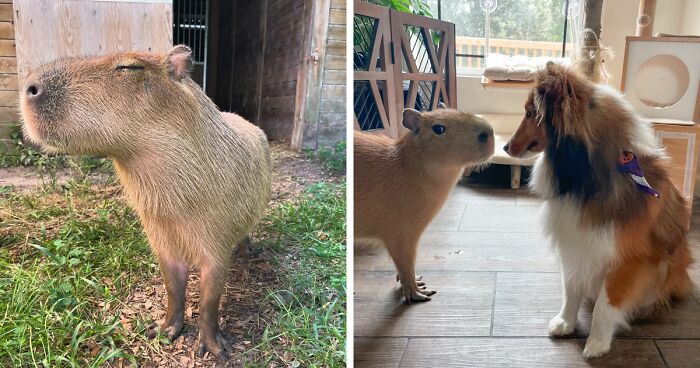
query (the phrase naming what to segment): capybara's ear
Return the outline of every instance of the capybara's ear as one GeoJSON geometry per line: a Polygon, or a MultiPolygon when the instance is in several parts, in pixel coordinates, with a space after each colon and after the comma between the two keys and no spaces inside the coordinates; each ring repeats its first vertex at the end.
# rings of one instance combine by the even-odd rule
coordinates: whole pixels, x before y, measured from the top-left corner
{"type": "Polygon", "coordinates": [[[403,111],[403,126],[410,130],[414,133],[418,133],[420,129],[419,124],[419,120],[421,113],[414,109],[408,108],[403,111]]]}
{"type": "Polygon", "coordinates": [[[441,109],[447,109],[447,106],[443,103],[445,102],[439,102],[438,104],[438,108],[441,109]]]}
{"type": "Polygon", "coordinates": [[[189,76],[193,65],[191,54],[192,55],[191,49],[185,45],[177,45],[169,50],[167,58],[167,66],[170,77],[178,81],[189,76]]]}

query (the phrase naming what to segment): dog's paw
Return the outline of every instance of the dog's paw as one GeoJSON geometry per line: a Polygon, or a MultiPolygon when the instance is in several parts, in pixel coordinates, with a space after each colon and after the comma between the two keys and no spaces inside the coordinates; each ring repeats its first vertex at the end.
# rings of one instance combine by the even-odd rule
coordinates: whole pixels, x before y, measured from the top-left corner
{"type": "Polygon", "coordinates": [[[583,351],[583,357],[587,359],[592,358],[599,357],[603,355],[609,351],[611,345],[609,341],[603,341],[596,339],[589,338],[586,343],[585,347],[583,351]]]}
{"type": "Polygon", "coordinates": [[[548,331],[549,335],[553,337],[564,336],[569,335],[573,333],[575,328],[575,321],[568,322],[559,315],[557,315],[549,321],[548,327],[548,331]]]}

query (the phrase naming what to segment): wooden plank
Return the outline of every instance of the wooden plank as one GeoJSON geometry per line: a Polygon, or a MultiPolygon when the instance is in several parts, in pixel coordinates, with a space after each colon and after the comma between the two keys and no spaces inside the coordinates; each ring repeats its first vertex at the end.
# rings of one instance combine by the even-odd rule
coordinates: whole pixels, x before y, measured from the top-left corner
{"type": "Polygon", "coordinates": [[[12,74],[16,74],[17,72],[17,62],[15,57],[0,57],[0,73],[12,74]]]}
{"type": "Polygon", "coordinates": [[[333,99],[342,98],[346,97],[346,85],[328,85],[323,88],[321,96],[325,99],[333,99]]]}
{"type": "Polygon", "coordinates": [[[341,85],[346,85],[346,77],[347,75],[345,71],[341,70],[325,69],[323,76],[324,84],[329,85],[334,85],[332,84],[341,85]]]}
{"type": "Polygon", "coordinates": [[[357,338],[353,340],[354,346],[354,366],[371,368],[375,367],[392,368],[398,368],[400,363],[401,357],[408,342],[407,338],[357,338]]]}
{"type": "MultiPolygon", "coordinates": [[[[59,58],[74,56],[101,55],[109,52],[129,50],[161,52],[167,51],[172,45],[172,19],[171,4],[124,2],[106,2],[23,0],[15,3],[15,21],[19,79],[20,84],[31,69],[59,58]]],[[[0,40],[0,56],[14,55],[14,42],[7,40],[0,40]]]]}
{"type": "Polygon", "coordinates": [[[12,57],[16,56],[15,41],[16,40],[0,40],[0,56],[4,57],[5,56],[12,56],[12,57]]]}
{"type": "Polygon", "coordinates": [[[0,39],[14,39],[14,26],[13,22],[0,22],[0,39]]]}
{"type": "Polygon", "coordinates": [[[330,24],[332,25],[329,25],[328,37],[329,39],[338,40],[345,40],[347,35],[346,30],[346,26],[344,25],[336,25],[330,24]]]}
{"type": "Polygon", "coordinates": [[[317,143],[318,147],[332,147],[337,143],[346,139],[347,113],[337,114],[322,113],[320,113],[319,122],[317,134],[317,143]]]}
{"type": "MultiPolygon", "coordinates": [[[[559,262],[552,253],[548,243],[541,234],[521,234],[505,232],[488,234],[475,232],[436,231],[432,225],[421,238],[418,250],[416,269],[421,271],[472,271],[559,272],[559,262]]],[[[381,247],[368,252],[357,252],[354,258],[356,270],[388,271],[393,270],[394,266],[385,250],[381,247]]],[[[459,216],[460,206],[455,204],[445,206],[445,211],[438,216],[437,221],[449,221],[439,219],[454,210],[459,216]]],[[[554,297],[558,296],[559,289],[555,289],[554,297]]],[[[558,299],[551,303],[557,308],[558,299]]],[[[454,223],[442,225],[454,227],[454,223]]]]}
{"type": "MultiPolygon", "coordinates": [[[[547,325],[549,320],[559,312],[561,300],[561,282],[559,273],[498,273],[496,285],[496,297],[493,324],[493,336],[547,336],[547,325]]],[[[622,331],[617,335],[627,337],[660,338],[700,338],[700,305],[693,297],[686,300],[674,302],[671,309],[658,318],[642,321],[633,322],[629,331],[622,331]]],[[[586,336],[590,329],[591,309],[581,307],[575,332],[575,336],[586,336]]]]}
{"type": "MultiPolygon", "coordinates": [[[[20,119],[19,112],[18,108],[8,107],[0,107],[0,124],[19,124],[20,119]]],[[[7,137],[1,134],[0,134],[0,137],[7,137]]]]}
{"type": "Polygon", "coordinates": [[[579,368],[595,366],[627,368],[631,367],[648,368],[664,367],[664,363],[652,340],[613,340],[611,352],[602,357],[587,361],[581,354],[584,344],[584,339],[515,338],[501,339],[473,338],[422,338],[410,340],[405,351],[401,367],[481,367],[485,368],[498,367],[556,367],[579,368]]]}
{"type": "Polygon", "coordinates": [[[18,92],[16,91],[0,91],[0,107],[17,107],[19,104],[18,92]]]}
{"type": "Polygon", "coordinates": [[[335,25],[345,25],[346,23],[346,12],[345,10],[335,9],[330,9],[330,12],[329,23],[335,25]]]}
{"type": "Polygon", "coordinates": [[[656,343],[668,366],[674,368],[693,368],[700,367],[700,345],[700,340],[657,340],[656,343]]]}
{"type": "Polygon", "coordinates": [[[372,337],[433,336],[483,336],[489,334],[492,311],[494,274],[485,272],[472,273],[464,272],[422,272],[423,279],[431,289],[438,291],[429,303],[405,304],[395,279],[396,271],[380,272],[355,271],[354,320],[355,336],[372,337]]]}
{"type": "Polygon", "coordinates": [[[0,74],[0,90],[18,91],[18,84],[17,75],[15,74],[0,74]]]}
{"type": "MultiPolygon", "coordinates": [[[[479,204],[468,205],[459,230],[466,231],[500,232],[504,231],[504,226],[502,216],[504,210],[496,206],[479,204]]],[[[517,233],[541,233],[543,226],[539,212],[536,208],[522,207],[513,207],[508,208],[509,220],[507,231],[517,233]]]]}
{"type": "Polygon", "coordinates": [[[8,4],[0,4],[0,21],[5,21],[12,22],[13,20],[13,8],[12,4],[6,3],[8,4]]]}
{"type": "Polygon", "coordinates": [[[321,102],[320,110],[322,113],[325,112],[346,113],[346,99],[342,98],[336,99],[322,99],[321,102]]]}

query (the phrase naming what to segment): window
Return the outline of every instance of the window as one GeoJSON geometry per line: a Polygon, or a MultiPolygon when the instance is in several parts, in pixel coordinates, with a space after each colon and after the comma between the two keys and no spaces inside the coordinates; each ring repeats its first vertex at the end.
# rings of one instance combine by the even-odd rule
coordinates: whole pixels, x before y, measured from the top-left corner
{"type": "MultiPolygon", "coordinates": [[[[490,15],[490,33],[489,48],[491,53],[499,53],[508,55],[545,56],[558,57],[571,55],[573,38],[572,31],[577,25],[571,23],[571,17],[567,20],[564,15],[568,6],[570,15],[577,15],[580,1],[573,0],[498,0],[496,9],[490,15]],[[566,45],[562,42],[565,36],[567,41],[566,45]]],[[[433,17],[454,23],[456,30],[456,51],[458,72],[469,73],[469,70],[482,69],[486,52],[485,12],[481,9],[480,0],[428,0],[433,17]]]]}

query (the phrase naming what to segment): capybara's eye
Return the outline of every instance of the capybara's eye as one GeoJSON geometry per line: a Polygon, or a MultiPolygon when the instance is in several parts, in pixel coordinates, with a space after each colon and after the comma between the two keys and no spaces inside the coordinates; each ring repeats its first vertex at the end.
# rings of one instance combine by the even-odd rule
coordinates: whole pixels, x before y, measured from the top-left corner
{"type": "Polygon", "coordinates": [[[438,124],[436,124],[432,126],[432,130],[433,130],[435,134],[440,135],[444,133],[446,129],[445,130],[445,126],[438,124]]]}
{"type": "Polygon", "coordinates": [[[143,65],[133,64],[119,64],[121,65],[117,65],[116,70],[143,70],[144,68],[144,66],[143,65]]]}

